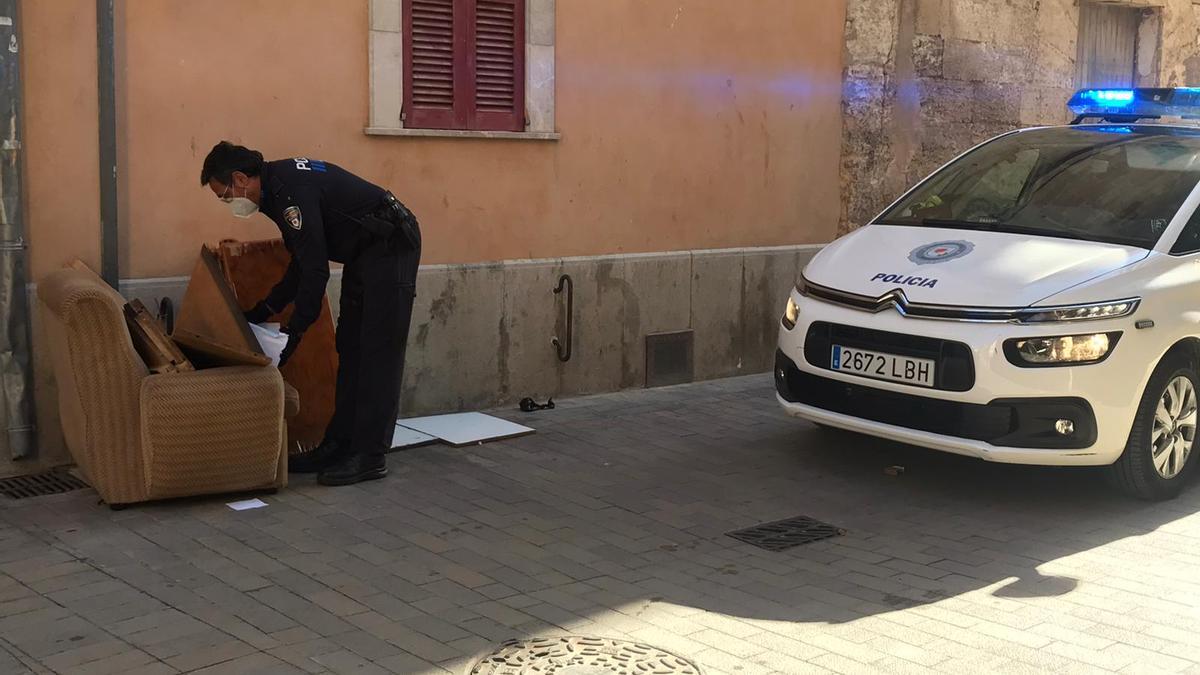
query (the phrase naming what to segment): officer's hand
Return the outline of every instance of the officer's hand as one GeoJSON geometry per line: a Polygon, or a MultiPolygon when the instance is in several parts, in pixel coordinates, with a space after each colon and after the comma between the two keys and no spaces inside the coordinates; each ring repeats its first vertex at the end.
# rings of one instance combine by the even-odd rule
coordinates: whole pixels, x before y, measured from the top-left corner
{"type": "Polygon", "coordinates": [[[297,348],[302,338],[302,333],[292,333],[285,329],[282,331],[288,334],[288,341],[281,353],[278,367],[283,368],[297,348]]]}
{"type": "Polygon", "coordinates": [[[266,322],[273,313],[267,305],[265,301],[260,301],[252,308],[243,313],[247,322],[254,324],[260,324],[266,322]]]}

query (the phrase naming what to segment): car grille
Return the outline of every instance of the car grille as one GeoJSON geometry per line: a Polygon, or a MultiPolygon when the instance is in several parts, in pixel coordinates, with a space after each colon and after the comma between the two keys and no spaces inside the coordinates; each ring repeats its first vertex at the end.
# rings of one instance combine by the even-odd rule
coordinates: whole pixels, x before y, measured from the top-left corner
{"type": "Polygon", "coordinates": [[[807,362],[815,367],[831,370],[832,344],[904,356],[935,360],[936,365],[934,388],[949,391],[968,391],[974,386],[975,374],[972,355],[968,346],[963,343],[935,338],[895,333],[825,322],[815,322],[809,327],[805,340],[804,351],[807,362]]]}

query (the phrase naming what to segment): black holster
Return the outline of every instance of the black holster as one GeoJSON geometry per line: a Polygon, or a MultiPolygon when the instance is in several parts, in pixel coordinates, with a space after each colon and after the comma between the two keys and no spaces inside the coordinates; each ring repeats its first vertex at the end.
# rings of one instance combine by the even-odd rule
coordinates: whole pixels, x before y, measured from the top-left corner
{"type": "Polygon", "coordinates": [[[389,191],[385,193],[383,203],[377,211],[362,218],[360,222],[367,231],[392,245],[402,245],[411,250],[419,250],[421,246],[421,238],[419,224],[414,214],[389,191]]]}

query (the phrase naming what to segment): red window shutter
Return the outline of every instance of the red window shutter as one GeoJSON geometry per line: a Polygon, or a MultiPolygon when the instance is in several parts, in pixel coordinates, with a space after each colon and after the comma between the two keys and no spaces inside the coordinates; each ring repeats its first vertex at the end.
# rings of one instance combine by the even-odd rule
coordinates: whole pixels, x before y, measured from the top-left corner
{"type": "Polygon", "coordinates": [[[525,0],[410,0],[404,4],[403,27],[405,39],[404,102],[405,126],[412,128],[523,131],[525,127],[525,0]]]}
{"type": "Polygon", "coordinates": [[[525,127],[524,119],[525,91],[525,0],[475,0],[471,39],[473,50],[471,61],[474,76],[470,93],[472,104],[472,128],[483,130],[523,131],[525,127]]]}
{"type": "Polygon", "coordinates": [[[410,0],[404,4],[403,28],[405,37],[404,98],[405,125],[413,128],[464,129],[469,111],[469,98],[465,97],[469,82],[466,36],[470,0],[410,0]]]}

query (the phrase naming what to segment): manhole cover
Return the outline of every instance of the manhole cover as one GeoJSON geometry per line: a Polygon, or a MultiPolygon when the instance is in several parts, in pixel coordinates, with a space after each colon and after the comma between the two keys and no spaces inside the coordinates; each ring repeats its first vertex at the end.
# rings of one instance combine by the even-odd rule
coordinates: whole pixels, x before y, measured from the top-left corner
{"type": "Polygon", "coordinates": [[[844,530],[835,526],[821,522],[805,516],[800,516],[727,533],[729,536],[769,551],[778,552],[797,546],[844,534],[844,530]]]}
{"type": "Polygon", "coordinates": [[[703,671],[692,662],[669,652],[644,644],[611,639],[579,636],[557,638],[538,638],[526,640],[511,640],[502,644],[495,650],[477,660],[467,672],[469,675],[701,675],[703,671]]]}
{"type": "Polygon", "coordinates": [[[66,471],[52,471],[44,473],[0,479],[0,494],[10,499],[19,499],[56,494],[86,488],[87,484],[66,471]]]}

